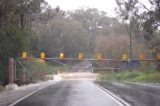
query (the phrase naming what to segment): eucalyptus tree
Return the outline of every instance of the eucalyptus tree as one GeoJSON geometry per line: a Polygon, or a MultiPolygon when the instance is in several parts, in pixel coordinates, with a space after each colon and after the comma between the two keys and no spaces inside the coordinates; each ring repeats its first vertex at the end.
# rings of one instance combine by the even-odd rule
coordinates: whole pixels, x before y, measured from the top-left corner
{"type": "Polygon", "coordinates": [[[34,19],[34,14],[42,11],[42,4],[47,4],[43,1],[45,0],[0,0],[0,62],[1,60],[0,66],[1,64],[0,70],[1,74],[0,79],[0,83],[5,84],[7,83],[8,77],[7,79],[8,73],[8,58],[15,57],[17,57],[21,52],[23,50],[27,47],[27,41],[30,30],[31,21],[34,19]]]}

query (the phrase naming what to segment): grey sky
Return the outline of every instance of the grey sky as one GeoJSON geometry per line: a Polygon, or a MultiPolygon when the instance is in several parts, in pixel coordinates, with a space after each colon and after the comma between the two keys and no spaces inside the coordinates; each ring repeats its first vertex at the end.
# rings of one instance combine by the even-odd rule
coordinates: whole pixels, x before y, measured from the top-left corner
{"type": "MultiPolygon", "coordinates": [[[[49,4],[50,5],[54,8],[54,7],[61,6],[59,7],[63,10],[74,10],[84,6],[87,7],[93,8],[97,8],[98,10],[102,10],[106,12],[107,12],[108,16],[115,16],[115,12],[114,9],[115,9],[117,5],[115,0],[46,0],[49,4]]],[[[141,0],[139,1],[143,3],[148,7],[150,7],[148,3],[148,0],[141,0]]]]}
{"type": "Polygon", "coordinates": [[[52,7],[61,6],[59,7],[63,10],[74,10],[79,8],[80,7],[84,6],[92,8],[96,8],[100,10],[106,11],[107,12],[109,16],[115,16],[114,10],[116,6],[116,4],[115,0],[46,0],[52,7]]]}

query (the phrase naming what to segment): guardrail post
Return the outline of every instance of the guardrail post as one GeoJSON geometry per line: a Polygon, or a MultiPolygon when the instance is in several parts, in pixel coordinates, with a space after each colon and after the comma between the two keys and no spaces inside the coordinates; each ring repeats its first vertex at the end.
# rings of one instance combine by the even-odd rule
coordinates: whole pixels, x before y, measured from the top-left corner
{"type": "Polygon", "coordinates": [[[23,68],[23,80],[24,84],[26,80],[26,74],[24,66],[23,68]]]}

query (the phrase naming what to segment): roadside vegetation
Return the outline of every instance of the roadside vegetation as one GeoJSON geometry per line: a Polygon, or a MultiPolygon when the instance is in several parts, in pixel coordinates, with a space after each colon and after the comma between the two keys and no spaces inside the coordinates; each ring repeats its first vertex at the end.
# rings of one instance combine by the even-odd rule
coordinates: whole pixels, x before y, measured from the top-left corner
{"type": "Polygon", "coordinates": [[[133,72],[126,71],[118,72],[101,72],[99,75],[99,76],[98,80],[113,81],[128,82],[138,82],[153,83],[160,83],[160,72],[154,71],[148,72],[144,72],[136,70],[131,71],[133,72]]]}
{"type": "MultiPolygon", "coordinates": [[[[95,58],[96,53],[101,53],[104,58],[117,59],[121,59],[122,54],[125,53],[129,56],[129,41],[130,33],[132,36],[132,58],[139,58],[139,53],[144,53],[146,58],[156,58],[156,54],[160,52],[160,9],[159,0],[149,0],[150,7],[148,8],[138,0],[116,0],[117,4],[116,13],[116,17],[109,17],[105,11],[101,11],[95,8],[89,8],[85,7],[70,11],[65,11],[58,7],[54,8],[50,7],[48,3],[44,0],[0,0],[0,74],[0,85],[4,85],[8,84],[9,75],[8,66],[8,58],[20,58],[23,51],[27,52],[30,55],[34,58],[39,58],[40,53],[43,52],[46,54],[46,57],[59,57],[59,52],[64,52],[65,57],[76,58],[78,53],[81,52],[84,54],[84,58],[95,58]]],[[[27,62],[24,65],[28,71],[26,71],[26,78],[29,83],[41,79],[43,80],[42,76],[49,74],[55,73],[57,69],[61,67],[60,65],[56,65],[46,60],[40,63],[37,59],[33,61],[27,62]]],[[[148,74],[142,71],[143,72],[134,71],[130,73],[121,71],[123,72],[111,73],[116,76],[116,79],[123,80],[127,80],[127,76],[131,75],[138,77],[134,80],[142,80],[144,75],[149,75],[149,77],[157,77],[158,73],[159,72],[155,72],[148,74]]],[[[113,62],[98,62],[96,67],[119,67],[113,62]]],[[[17,75],[18,79],[16,81],[23,79],[23,69],[20,65],[17,69],[18,70],[17,75]]],[[[66,64],[75,65],[75,61],[61,61],[66,64]]],[[[146,70],[145,67],[142,68],[146,70]]]]}
{"type": "Polygon", "coordinates": [[[111,81],[131,82],[138,82],[153,83],[160,83],[160,73],[159,69],[156,68],[158,67],[156,63],[150,62],[142,62],[141,61],[139,69],[138,66],[136,69],[132,69],[130,73],[129,69],[127,70],[94,70],[100,73],[99,74],[98,80],[111,81]]]}
{"type": "Polygon", "coordinates": [[[17,64],[17,70],[16,74],[17,74],[15,81],[15,83],[19,84],[20,85],[22,84],[35,83],[40,81],[53,80],[53,75],[59,74],[57,73],[59,72],[63,72],[67,70],[67,67],[59,65],[57,65],[57,66],[43,60],[39,59],[33,59],[35,60],[25,61],[21,62],[21,64],[17,64]],[[23,63],[23,67],[22,65],[23,63]],[[25,73],[25,77],[24,75],[25,73]]]}

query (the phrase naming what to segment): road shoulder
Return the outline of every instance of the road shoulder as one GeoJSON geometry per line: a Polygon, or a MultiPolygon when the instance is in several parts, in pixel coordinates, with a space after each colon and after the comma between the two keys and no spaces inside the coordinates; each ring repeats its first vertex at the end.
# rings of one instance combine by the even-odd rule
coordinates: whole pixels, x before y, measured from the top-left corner
{"type": "Polygon", "coordinates": [[[54,81],[50,80],[50,81],[41,82],[34,84],[25,85],[17,88],[16,90],[10,91],[5,91],[0,94],[0,106],[8,106],[8,105],[13,103],[22,98],[34,92],[46,87],[56,83],[57,82],[59,81],[54,81]]]}

